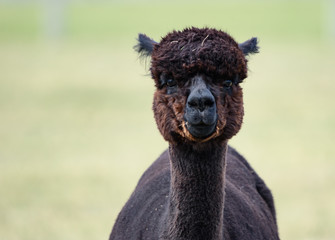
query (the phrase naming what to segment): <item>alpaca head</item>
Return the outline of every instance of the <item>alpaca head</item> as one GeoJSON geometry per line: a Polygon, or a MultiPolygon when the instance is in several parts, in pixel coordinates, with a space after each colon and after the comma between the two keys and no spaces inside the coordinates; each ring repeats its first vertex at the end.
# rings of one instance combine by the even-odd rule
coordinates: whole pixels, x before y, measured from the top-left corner
{"type": "Polygon", "coordinates": [[[246,55],[258,52],[257,39],[253,38],[241,44],[236,43],[234,39],[225,32],[207,28],[202,29],[194,28],[189,28],[182,31],[174,31],[168,34],[158,43],[142,34],[139,35],[139,41],[135,48],[141,55],[151,56],[151,74],[156,86],[156,91],[154,95],[153,111],[158,128],[165,139],[174,145],[180,142],[204,143],[202,142],[228,140],[238,132],[241,127],[243,116],[243,100],[242,89],[239,84],[247,77],[247,64],[246,55]]]}

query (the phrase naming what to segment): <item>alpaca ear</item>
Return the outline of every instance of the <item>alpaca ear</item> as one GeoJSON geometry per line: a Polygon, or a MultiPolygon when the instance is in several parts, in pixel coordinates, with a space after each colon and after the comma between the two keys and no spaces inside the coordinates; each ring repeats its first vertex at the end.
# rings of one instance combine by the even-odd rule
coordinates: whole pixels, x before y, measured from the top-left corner
{"type": "Polygon", "coordinates": [[[140,33],[137,40],[138,42],[134,47],[135,51],[137,51],[141,57],[147,57],[151,56],[152,52],[154,48],[154,45],[159,44],[153,40],[145,35],[140,33]]]}
{"type": "Polygon", "coordinates": [[[243,53],[246,56],[250,54],[258,53],[259,51],[258,43],[258,39],[254,37],[244,42],[239,44],[240,51],[241,49],[243,53]]]}

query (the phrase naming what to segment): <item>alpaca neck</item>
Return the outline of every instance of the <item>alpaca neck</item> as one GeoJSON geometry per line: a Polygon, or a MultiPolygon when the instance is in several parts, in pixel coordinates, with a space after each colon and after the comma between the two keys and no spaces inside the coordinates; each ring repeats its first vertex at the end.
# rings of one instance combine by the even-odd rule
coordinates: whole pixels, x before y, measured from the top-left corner
{"type": "Polygon", "coordinates": [[[201,146],[201,150],[197,149],[193,146],[189,145],[170,145],[169,150],[171,169],[171,181],[169,199],[169,204],[162,234],[162,239],[187,240],[185,239],[193,240],[202,239],[213,240],[222,239],[223,235],[223,219],[224,197],[225,163],[227,143],[218,145],[206,143],[207,146],[201,146]]]}

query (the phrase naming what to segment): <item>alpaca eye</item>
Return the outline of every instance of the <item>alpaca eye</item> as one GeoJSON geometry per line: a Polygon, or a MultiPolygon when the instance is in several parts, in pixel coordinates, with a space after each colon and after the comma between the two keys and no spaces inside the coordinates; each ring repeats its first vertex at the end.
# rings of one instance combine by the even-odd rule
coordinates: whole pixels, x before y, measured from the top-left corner
{"type": "Polygon", "coordinates": [[[172,79],[168,79],[166,83],[168,87],[171,87],[176,86],[177,83],[176,80],[172,79]]]}
{"type": "Polygon", "coordinates": [[[225,80],[223,84],[224,87],[226,88],[230,88],[232,86],[233,82],[230,80],[225,80]]]}

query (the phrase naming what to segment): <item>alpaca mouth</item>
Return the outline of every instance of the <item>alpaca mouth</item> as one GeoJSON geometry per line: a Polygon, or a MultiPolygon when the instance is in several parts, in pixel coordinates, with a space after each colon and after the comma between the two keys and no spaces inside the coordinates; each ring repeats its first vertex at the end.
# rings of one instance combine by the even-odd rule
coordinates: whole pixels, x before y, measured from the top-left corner
{"type": "Polygon", "coordinates": [[[216,129],[216,122],[215,122],[212,124],[206,124],[202,122],[201,122],[197,124],[190,124],[189,122],[185,122],[186,128],[189,133],[195,138],[201,139],[205,139],[209,137],[215,133],[216,129]]]}

